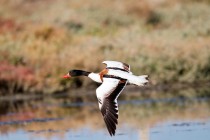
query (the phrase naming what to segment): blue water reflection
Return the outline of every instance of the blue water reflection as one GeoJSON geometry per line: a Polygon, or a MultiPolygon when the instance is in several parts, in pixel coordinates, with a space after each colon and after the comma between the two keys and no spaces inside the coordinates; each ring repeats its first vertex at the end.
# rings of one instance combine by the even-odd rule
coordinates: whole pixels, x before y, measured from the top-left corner
{"type": "Polygon", "coordinates": [[[210,122],[209,120],[207,121],[195,121],[191,122],[187,121],[166,122],[162,124],[161,123],[158,127],[154,127],[150,129],[150,139],[153,140],[199,140],[209,140],[210,138],[210,122]]]}
{"type": "Polygon", "coordinates": [[[117,127],[116,135],[112,137],[109,134],[105,126],[96,102],[86,101],[88,102],[71,102],[67,100],[73,97],[63,98],[43,98],[43,100],[32,100],[24,102],[16,102],[17,109],[11,108],[8,105],[8,110],[4,112],[0,115],[0,140],[110,140],[108,139],[117,140],[199,140],[210,140],[210,119],[209,98],[180,98],[146,99],[121,100],[119,101],[120,107],[119,106],[120,111],[119,124],[117,127]]]}
{"type": "MultiPolygon", "coordinates": [[[[137,128],[129,127],[128,125],[124,125],[124,127],[119,128],[118,132],[117,132],[116,136],[115,136],[110,139],[114,140],[135,140],[139,139],[162,140],[198,140],[196,139],[205,140],[209,140],[210,136],[210,119],[207,121],[187,121],[181,121],[183,120],[177,121],[164,122],[146,130],[142,130],[137,128]]],[[[105,129],[94,130],[94,131],[89,128],[87,127],[80,128],[79,130],[48,130],[30,131],[32,130],[27,131],[20,129],[14,132],[10,132],[7,134],[1,135],[0,138],[2,140],[38,140],[36,139],[43,140],[49,139],[52,140],[92,140],[94,139],[107,140],[111,138],[110,137],[107,133],[105,129]],[[44,137],[41,135],[46,135],[48,134],[54,134],[49,137],[44,137]]]]}

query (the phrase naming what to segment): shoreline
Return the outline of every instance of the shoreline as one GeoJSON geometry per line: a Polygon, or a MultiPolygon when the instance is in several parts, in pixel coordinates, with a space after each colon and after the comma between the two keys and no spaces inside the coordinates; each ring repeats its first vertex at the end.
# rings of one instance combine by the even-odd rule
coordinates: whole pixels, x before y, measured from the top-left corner
{"type": "MultiPolygon", "coordinates": [[[[204,82],[202,85],[201,82],[197,82],[199,83],[183,83],[167,84],[151,85],[143,87],[132,86],[128,86],[124,89],[123,93],[129,93],[120,95],[124,98],[124,96],[135,96],[144,97],[145,95],[148,96],[148,93],[162,93],[179,92],[185,90],[191,89],[197,91],[195,90],[207,89],[207,92],[210,86],[210,82],[204,82]]],[[[0,101],[14,101],[21,100],[38,99],[50,97],[54,98],[65,97],[65,96],[87,98],[87,96],[93,95],[95,95],[95,90],[97,87],[96,88],[90,87],[92,88],[87,88],[84,87],[80,88],[76,88],[60,91],[59,91],[49,94],[39,92],[39,93],[33,92],[35,93],[21,92],[13,93],[9,95],[7,95],[1,96],[0,101]]],[[[167,96],[165,95],[158,96],[157,94],[157,97],[155,95],[155,98],[167,96]]],[[[175,97],[181,96],[179,95],[173,94],[174,98],[175,97]]],[[[210,92],[208,93],[206,93],[207,98],[209,95],[210,97],[210,92]]],[[[93,97],[90,98],[94,98],[94,96],[93,97]]],[[[152,95],[151,96],[153,99],[152,95]]]]}

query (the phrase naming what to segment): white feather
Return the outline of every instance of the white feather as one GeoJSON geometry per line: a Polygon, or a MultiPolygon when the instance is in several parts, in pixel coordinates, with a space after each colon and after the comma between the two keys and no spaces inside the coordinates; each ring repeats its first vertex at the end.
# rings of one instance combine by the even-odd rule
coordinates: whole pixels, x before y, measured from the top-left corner
{"type": "Polygon", "coordinates": [[[102,82],[100,78],[100,75],[97,73],[91,73],[87,76],[90,78],[94,81],[99,83],[103,83],[102,82]]]}
{"type": "Polygon", "coordinates": [[[112,75],[120,77],[124,79],[127,79],[130,84],[134,84],[139,86],[143,86],[149,82],[147,79],[148,76],[147,75],[137,76],[130,73],[124,72],[125,71],[115,70],[109,69],[108,74],[108,75],[112,75]]]}
{"type": "MultiPolygon", "coordinates": [[[[107,65],[107,67],[112,67],[124,69],[124,64],[122,62],[114,61],[103,61],[102,63],[107,65]]],[[[128,67],[128,68],[130,72],[130,67],[128,67]]]]}
{"type": "MultiPolygon", "coordinates": [[[[97,98],[101,100],[103,104],[103,102],[104,98],[109,96],[112,92],[112,90],[114,90],[117,86],[119,82],[119,80],[117,79],[108,78],[104,78],[103,81],[103,82],[96,90],[96,94],[97,98]]],[[[99,108],[101,109],[101,104],[99,104],[99,108]]]]}

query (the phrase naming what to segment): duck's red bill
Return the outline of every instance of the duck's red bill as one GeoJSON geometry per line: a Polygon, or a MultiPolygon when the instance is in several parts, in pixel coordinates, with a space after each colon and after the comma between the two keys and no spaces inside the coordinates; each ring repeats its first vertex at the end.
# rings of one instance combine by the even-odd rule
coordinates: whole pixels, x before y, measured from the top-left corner
{"type": "Polygon", "coordinates": [[[66,75],[64,75],[63,78],[70,78],[70,75],[68,74],[66,75]]]}

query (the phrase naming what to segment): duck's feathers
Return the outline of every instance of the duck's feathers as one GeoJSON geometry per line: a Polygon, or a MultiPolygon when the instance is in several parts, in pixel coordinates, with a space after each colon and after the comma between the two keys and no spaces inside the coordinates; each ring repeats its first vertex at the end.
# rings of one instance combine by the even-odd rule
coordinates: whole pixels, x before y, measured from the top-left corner
{"type": "Polygon", "coordinates": [[[125,70],[125,71],[130,72],[130,65],[127,64],[122,62],[114,61],[104,61],[101,63],[106,64],[106,67],[109,68],[113,68],[125,70]]]}
{"type": "Polygon", "coordinates": [[[118,108],[117,99],[121,92],[124,88],[126,86],[127,82],[126,80],[122,80],[109,78],[104,78],[104,80],[101,86],[97,88],[96,92],[100,109],[102,114],[107,128],[111,136],[114,135],[115,135],[116,126],[118,123],[118,113],[119,115],[118,108]]]}

